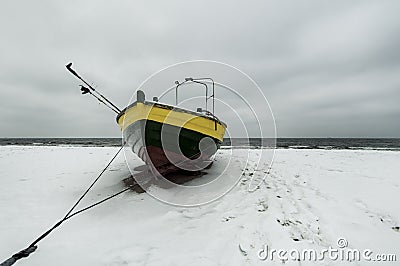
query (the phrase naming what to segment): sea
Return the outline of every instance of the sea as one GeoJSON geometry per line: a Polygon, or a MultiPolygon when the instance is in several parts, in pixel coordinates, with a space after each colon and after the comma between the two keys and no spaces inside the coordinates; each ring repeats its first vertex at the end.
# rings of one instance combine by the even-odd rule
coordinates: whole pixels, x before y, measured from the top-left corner
{"type": "MultiPolygon", "coordinates": [[[[290,149],[317,149],[356,150],[385,150],[400,151],[400,138],[277,138],[275,142],[273,139],[249,138],[235,138],[231,139],[223,139],[222,148],[241,148],[245,147],[254,148],[267,148],[290,149]]],[[[12,145],[27,146],[73,146],[96,147],[103,147],[120,146],[122,142],[121,138],[0,138],[0,146],[12,145]]]]}

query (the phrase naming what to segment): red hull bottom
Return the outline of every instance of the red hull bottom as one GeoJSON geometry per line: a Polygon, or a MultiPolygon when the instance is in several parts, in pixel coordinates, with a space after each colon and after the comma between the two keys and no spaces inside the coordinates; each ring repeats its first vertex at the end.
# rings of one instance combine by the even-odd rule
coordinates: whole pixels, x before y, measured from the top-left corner
{"type": "Polygon", "coordinates": [[[149,166],[154,174],[163,176],[179,171],[197,172],[207,168],[212,164],[211,156],[205,156],[191,160],[184,156],[184,155],[169,151],[166,151],[161,148],[154,146],[149,146],[145,147],[141,147],[138,153],[139,157],[149,166]]]}

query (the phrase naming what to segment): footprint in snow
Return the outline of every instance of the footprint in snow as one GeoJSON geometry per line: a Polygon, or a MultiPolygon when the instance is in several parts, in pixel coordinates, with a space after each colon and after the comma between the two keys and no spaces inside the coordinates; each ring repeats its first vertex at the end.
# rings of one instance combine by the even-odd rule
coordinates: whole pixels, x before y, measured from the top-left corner
{"type": "Polygon", "coordinates": [[[380,213],[370,210],[366,204],[360,200],[357,200],[356,202],[356,206],[357,206],[364,211],[367,216],[374,219],[379,218],[380,222],[381,222],[390,226],[392,230],[396,232],[400,232],[400,226],[397,226],[398,223],[389,215],[380,213]]]}
{"type": "Polygon", "coordinates": [[[223,217],[222,222],[226,222],[232,220],[230,219],[234,219],[237,217],[233,216],[229,216],[227,217],[223,217]]]}
{"type": "Polygon", "coordinates": [[[257,211],[260,212],[264,212],[268,209],[268,205],[265,201],[261,200],[261,202],[260,200],[257,206],[257,211]]]}
{"type": "Polygon", "coordinates": [[[293,222],[289,220],[282,220],[282,221],[279,219],[277,219],[277,221],[280,225],[285,226],[291,226],[289,225],[293,224],[293,222]]]}

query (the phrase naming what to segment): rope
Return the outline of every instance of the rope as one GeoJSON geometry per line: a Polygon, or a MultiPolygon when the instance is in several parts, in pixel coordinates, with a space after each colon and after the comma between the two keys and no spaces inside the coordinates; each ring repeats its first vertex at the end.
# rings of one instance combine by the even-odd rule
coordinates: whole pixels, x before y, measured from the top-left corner
{"type": "Polygon", "coordinates": [[[105,202],[125,192],[132,188],[130,187],[126,188],[118,192],[103,199],[88,206],[77,211],[73,212],[77,206],[92,188],[100,178],[115,159],[121,151],[125,145],[122,146],[106,166],[97,177],[66,214],[62,219],[31,243],[28,247],[13,255],[8,259],[0,264],[0,266],[11,266],[17,261],[22,258],[28,257],[32,253],[36,251],[37,247],[37,243],[44,239],[47,236],[55,229],[61,225],[62,223],[76,215],[88,210],[105,202]]]}

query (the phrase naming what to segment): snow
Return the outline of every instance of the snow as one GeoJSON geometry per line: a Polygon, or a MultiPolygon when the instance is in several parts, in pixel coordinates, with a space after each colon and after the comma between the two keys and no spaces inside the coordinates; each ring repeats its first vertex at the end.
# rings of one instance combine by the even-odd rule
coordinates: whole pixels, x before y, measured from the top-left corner
{"type": "MultiPolygon", "coordinates": [[[[254,171],[256,149],[238,151],[241,157],[231,160],[242,167],[241,160],[250,152],[249,165],[234,188],[223,197],[207,205],[189,208],[173,206],[159,201],[147,194],[139,194],[130,191],[69,220],[40,243],[37,251],[28,258],[19,260],[17,265],[282,265],[282,260],[264,261],[258,258],[259,250],[266,245],[271,249],[313,249],[320,250],[329,246],[336,247],[338,238],[346,238],[349,248],[364,250],[369,249],[376,253],[395,254],[399,262],[400,233],[395,228],[400,225],[400,163],[400,152],[392,151],[356,150],[333,150],[281,149],[276,151],[274,164],[257,190],[250,192],[249,187],[252,177],[261,181],[268,166],[254,171]]],[[[22,249],[61,218],[107,163],[119,148],[112,147],[85,147],[1,146],[0,151],[0,262],[22,249]]],[[[121,154],[82,203],[82,207],[125,188],[121,180],[131,174],[121,154]]],[[[327,259],[317,262],[286,261],[285,265],[337,265],[341,262],[327,259]]],[[[210,170],[218,168],[228,150],[219,150],[219,159],[210,170]]],[[[230,167],[225,173],[232,176],[238,167],[230,167]]],[[[358,265],[375,265],[362,260],[351,264],[358,265]]],[[[389,266],[397,262],[387,262],[389,266]]]]}

